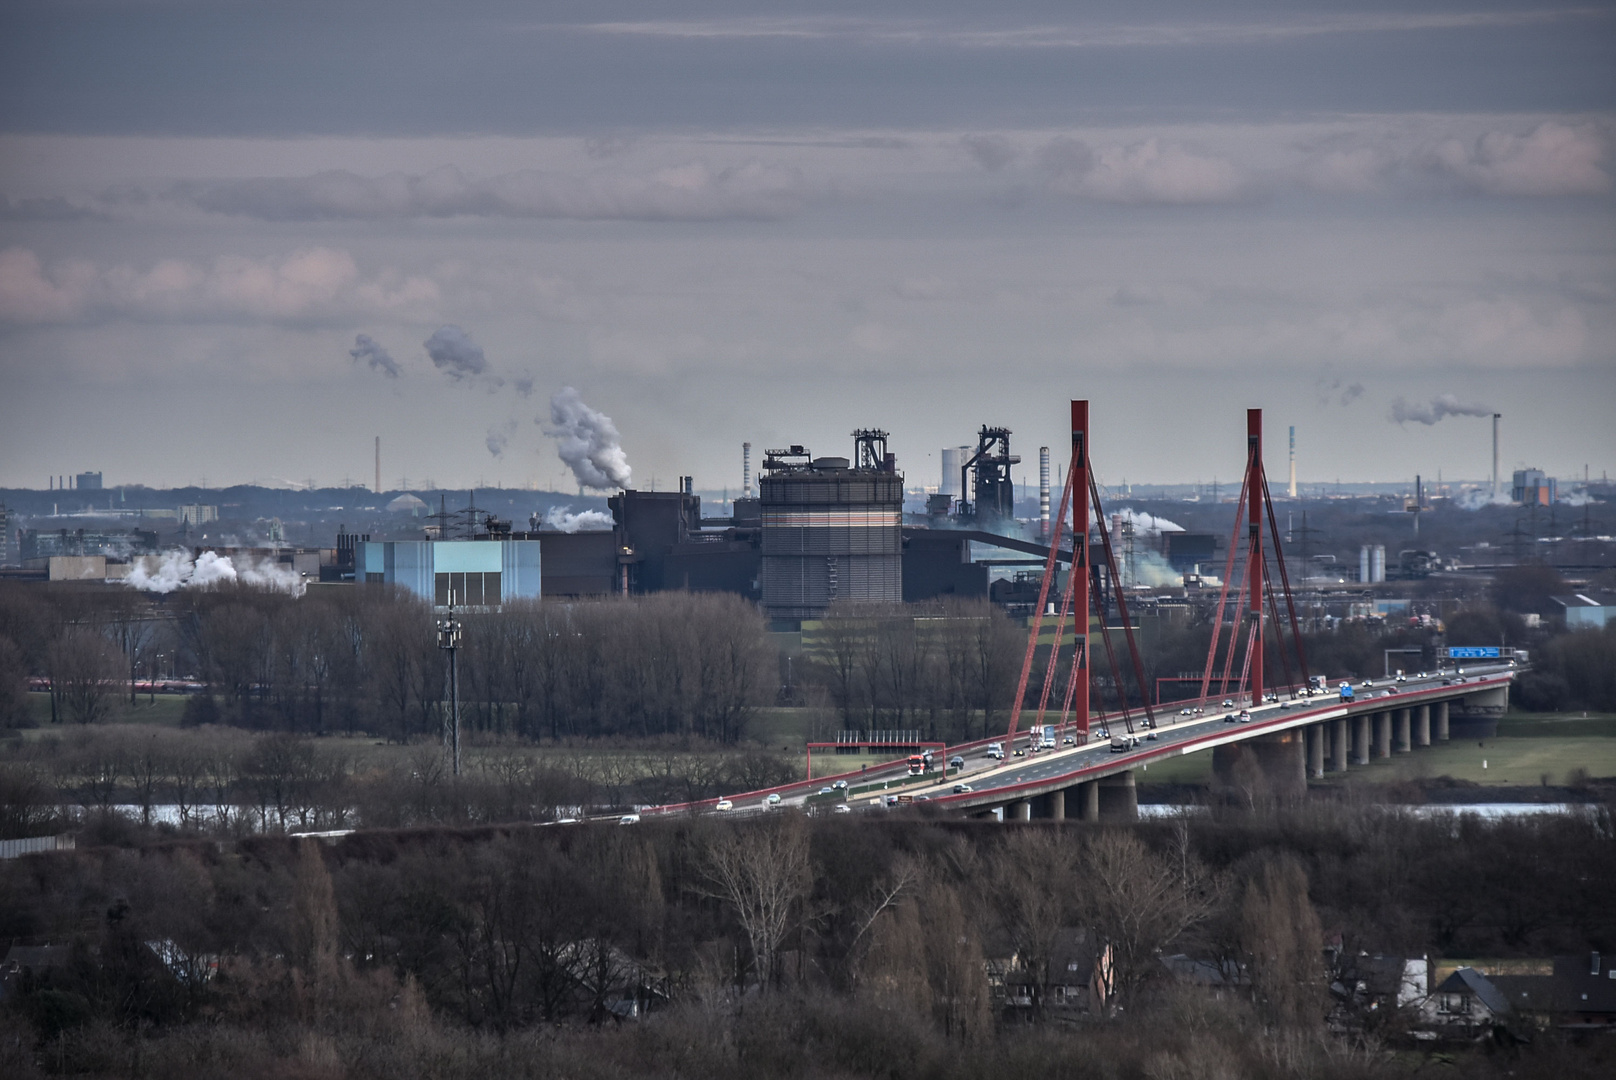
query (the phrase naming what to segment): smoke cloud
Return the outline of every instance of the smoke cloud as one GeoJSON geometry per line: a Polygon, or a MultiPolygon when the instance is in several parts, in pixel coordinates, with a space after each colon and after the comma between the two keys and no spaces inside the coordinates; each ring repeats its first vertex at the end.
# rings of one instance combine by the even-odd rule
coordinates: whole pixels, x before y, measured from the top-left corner
{"type": "Polygon", "coordinates": [[[397,378],[401,370],[399,365],[383,346],[367,335],[361,334],[356,336],[354,348],[348,352],[353,361],[364,361],[374,370],[381,370],[388,378],[397,378]]]}
{"type": "Polygon", "coordinates": [[[1454,394],[1442,394],[1427,403],[1410,403],[1399,397],[1393,404],[1390,411],[1390,418],[1401,425],[1411,421],[1430,426],[1449,416],[1488,417],[1495,411],[1491,407],[1480,404],[1463,403],[1454,394]]]}
{"type": "Polygon", "coordinates": [[[486,436],[486,445],[491,455],[498,458],[502,455],[509,441],[509,436],[499,431],[490,429],[486,436]]]}
{"type": "Polygon", "coordinates": [[[1125,507],[1113,512],[1110,516],[1118,517],[1125,521],[1131,521],[1136,536],[1143,537],[1158,536],[1163,533],[1185,531],[1183,527],[1169,520],[1155,516],[1145,512],[1125,507]]]}
{"type": "Polygon", "coordinates": [[[482,347],[473,341],[460,327],[451,324],[441,327],[423,343],[425,350],[435,366],[456,381],[485,374],[489,367],[482,347]]]}
{"type": "Polygon", "coordinates": [[[569,507],[551,507],[545,514],[544,523],[547,527],[565,533],[604,531],[612,528],[615,522],[610,514],[595,510],[587,510],[574,514],[569,507]]]}
{"type": "Polygon", "coordinates": [[[556,439],[558,455],[571,470],[581,487],[601,490],[612,490],[626,487],[631,481],[631,471],[620,443],[620,434],[610,418],[586,405],[576,389],[566,386],[551,398],[551,423],[543,428],[547,434],[556,439]]]}
{"type": "Polygon", "coordinates": [[[290,568],[274,562],[246,562],[238,568],[231,557],[207,550],[194,559],[188,551],[177,549],[154,556],[145,556],[134,560],[129,574],[124,580],[126,585],[144,591],[165,594],[188,588],[205,588],[229,582],[234,582],[297,596],[303,595],[306,586],[301,576],[290,568]]]}

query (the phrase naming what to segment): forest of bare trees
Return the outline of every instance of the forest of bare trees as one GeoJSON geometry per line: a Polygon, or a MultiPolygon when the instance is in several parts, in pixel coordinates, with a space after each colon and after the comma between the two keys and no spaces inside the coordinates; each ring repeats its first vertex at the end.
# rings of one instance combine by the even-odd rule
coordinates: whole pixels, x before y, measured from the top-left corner
{"type": "Polygon", "coordinates": [[[1339,1024],[1342,1002],[1332,995],[1361,955],[1544,955],[1616,939],[1608,897],[1616,882],[1608,816],[1458,822],[1336,807],[1270,817],[1233,814],[1126,827],[810,821],[791,814],[744,823],[693,817],[640,825],[366,831],[329,843],[254,836],[224,845],[181,838],[23,858],[0,866],[0,937],[64,946],[49,968],[12,981],[0,1010],[0,1071],[9,1076],[704,1076],[899,1077],[1097,1076],[1403,1077],[1442,1067],[1469,1076],[1597,1076],[1613,1062],[1608,1038],[1583,1047],[1539,1031],[1530,1047],[1446,1046],[1435,1057],[1411,1053],[1407,1016],[1388,1008],[1339,1024]],[[1075,930],[1108,949],[1107,995],[1075,1014],[1049,992],[1074,978],[1054,957],[1075,930]],[[1184,952],[1240,976],[1221,991],[1180,980],[1163,957],[1184,952]]]}

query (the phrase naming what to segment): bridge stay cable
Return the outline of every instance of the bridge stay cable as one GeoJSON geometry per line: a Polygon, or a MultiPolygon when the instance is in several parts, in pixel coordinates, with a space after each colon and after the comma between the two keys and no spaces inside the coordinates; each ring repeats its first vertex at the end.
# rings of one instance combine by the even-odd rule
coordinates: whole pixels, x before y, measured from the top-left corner
{"type": "MultiPolygon", "coordinates": [[[[1013,743],[1016,737],[1050,586],[1053,579],[1061,539],[1071,504],[1077,473],[1083,469],[1086,437],[1087,402],[1073,401],[1072,461],[1068,469],[1058,513],[1053,523],[1043,576],[1008,726],[1007,739],[1013,743]],[[1079,429],[1080,410],[1082,425],[1079,429]]],[[[1074,525],[1072,556],[1072,570],[1075,576],[1079,564],[1086,564],[1087,513],[1084,507],[1081,535],[1074,525]]],[[[1083,719],[1086,732],[1086,708],[1083,719]]]]}
{"type": "MultiPolygon", "coordinates": [[[[1250,470],[1248,466],[1237,503],[1228,548],[1228,557],[1220,589],[1220,595],[1199,696],[1203,700],[1209,696],[1212,676],[1236,563],[1236,558],[1239,545],[1239,532],[1242,514],[1247,499],[1250,470]]],[[[1233,652],[1236,647],[1232,628],[1229,645],[1230,655],[1226,660],[1223,672],[1221,692],[1226,692],[1233,652]]]]}
{"type": "MultiPolygon", "coordinates": [[[[1293,639],[1304,684],[1312,682],[1294,600],[1294,596],[1289,579],[1271,499],[1265,470],[1261,470],[1261,476],[1274,550],[1282,587],[1286,602],[1293,639]]],[[[1276,615],[1276,627],[1279,622],[1276,615]]]]}
{"type": "MultiPolygon", "coordinates": [[[[1151,702],[1141,654],[1134,636],[1125,594],[1120,585],[1119,567],[1109,533],[1104,527],[1103,505],[1091,469],[1089,477],[1090,490],[1097,519],[1101,524],[1100,533],[1110,576],[1112,593],[1116,600],[1134,672],[1147,720],[1147,727],[1153,729],[1157,726],[1151,702]]],[[[1118,693],[1122,700],[1126,719],[1127,715],[1126,697],[1121,680],[1116,675],[1118,693]]],[[[1102,635],[1106,635],[1105,622],[1102,616],[1102,635]]],[[[1132,733],[1131,718],[1128,722],[1128,731],[1132,733]]],[[[1106,644],[1109,651],[1109,637],[1106,644]]]]}

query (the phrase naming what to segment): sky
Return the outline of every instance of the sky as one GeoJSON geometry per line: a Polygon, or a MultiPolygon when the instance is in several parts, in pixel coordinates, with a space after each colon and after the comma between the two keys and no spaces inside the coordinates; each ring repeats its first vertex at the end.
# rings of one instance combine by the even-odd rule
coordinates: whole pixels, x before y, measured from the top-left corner
{"type": "Polygon", "coordinates": [[[941,447],[972,442],[979,425],[1008,426],[1033,481],[1039,444],[1062,449],[1069,398],[1091,399],[1094,467],[1105,484],[1205,482],[1239,476],[1247,407],[1264,408],[1270,473],[1280,477],[1291,425],[1302,483],[1486,476],[1493,412],[1500,412],[1503,469],[1534,466],[1566,478],[1616,469],[1616,3],[1002,3],[326,2],[11,0],[0,9],[0,487],[45,487],[49,476],[99,469],[109,484],[371,481],[373,437],[382,437],[384,486],[577,485],[557,451],[555,395],[611,419],[635,487],[740,488],[742,441],[848,455],[854,427],[883,427],[911,484],[937,484],[941,447]]]}

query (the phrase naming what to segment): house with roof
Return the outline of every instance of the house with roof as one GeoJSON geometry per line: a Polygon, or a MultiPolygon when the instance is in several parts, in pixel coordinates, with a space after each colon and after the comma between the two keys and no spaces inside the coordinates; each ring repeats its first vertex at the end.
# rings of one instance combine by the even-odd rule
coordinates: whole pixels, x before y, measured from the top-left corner
{"type": "Polygon", "coordinates": [[[70,946],[35,946],[11,945],[0,963],[0,1002],[5,1002],[25,987],[49,980],[53,972],[66,969],[70,965],[72,951],[70,946]]]}
{"type": "Polygon", "coordinates": [[[1471,967],[1459,967],[1434,989],[1422,1006],[1422,1016],[1425,1021],[1437,1027],[1460,1032],[1485,1030],[1505,1021],[1511,1012],[1510,1001],[1489,977],[1471,967]]]}
{"type": "Polygon", "coordinates": [[[1114,972],[1111,947],[1092,929],[1065,926],[1057,931],[1050,947],[1046,969],[1004,942],[984,961],[993,1007],[1005,1019],[1032,1020],[1042,1007],[1046,1018],[1073,1019],[1087,1015],[1104,1015],[1109,1007],[1114,985],[1114,972]]]}
{"type": "Polygon", "coordinates": [[[1551,975],[1494,976],[1491,980],[1508,1003],[1513,1014],[1541,1027],[1554,1027],[1564,1030],[1591,1030],[1616,1029],[1616,967],[1597,951],[1573,956],[1554,957],[1551,975]]]}
{"type": "Polygon", "coordinates": [[[1565,626],[1570,630],[1583,629],[1601,629],[1616,621],[1616,595],[1608,592],[1582,593],[1551,597],[1552,602],[1560,609],[1565,626]]]}

